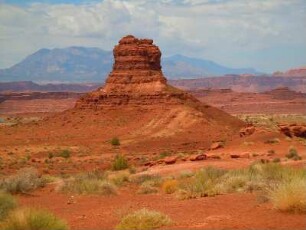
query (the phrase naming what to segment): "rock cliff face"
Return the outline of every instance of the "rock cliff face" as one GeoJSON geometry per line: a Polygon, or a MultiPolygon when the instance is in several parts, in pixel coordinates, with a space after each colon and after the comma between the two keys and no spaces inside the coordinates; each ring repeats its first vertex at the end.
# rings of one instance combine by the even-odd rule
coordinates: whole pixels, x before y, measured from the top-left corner
{"type": "Polygon", "coordinates": [[[112,71],[107,78],[105,86],[97,90],[86,95],[76,102],[76,108],[83,109],[91,108],[92,109],[101,109],[116,106],[130,105],[131,106],[159,104],[181,104],[187,101],[198,102],[196,99],[183,91],[179,90],[167,85],[167,81],[162,72],[160,63],[161,53],[158,47],[153,44],[153,40],[149,39],[138,39],[131,35],[128,35],[120,40],[118,45],[116,45],[113,52],[115,60],[112,71]]]}

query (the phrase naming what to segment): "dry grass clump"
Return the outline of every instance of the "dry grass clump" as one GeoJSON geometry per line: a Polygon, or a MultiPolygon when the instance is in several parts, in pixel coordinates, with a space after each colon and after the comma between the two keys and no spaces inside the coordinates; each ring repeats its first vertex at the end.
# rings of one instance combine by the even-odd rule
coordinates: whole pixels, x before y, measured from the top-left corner
{"type": "Polygon", "coordinates": [[[275,208],[281,211],[295,212],[300,213],[306,213],[306,178],[297,178],[293,180],[281,183],[273,189],[269,190],[268,197],[272,202],[275,208]]]}
{"type": "Polygon", "coordinates": [[[3,230],[68,230],[68,227],[64,221],[58,218],[54,215],[46,211],[37,210],[33,209],[17,209],[13,211],[12,211],[5,220],[1,223],[0,224],[0,228],[3,230]]]}
{"type": "Polygon", "coordinates": [[[17,174],[1,179],[0,180],[0,190],[2,190],[5,192],[16,194],[17,193],[26,193],[31,191],[37,188],[42,187],[45,185],[45,181],[39,175],[37,170],[33,168],[25,168],[18,171],[17,174]]]}
{"type": "Polygon", "coordinates": [[[111,182],[106,179],[106,175],[102,172],[96,171],[92,171],[94,172],[89,172],[77,175],[71,178],[65,179],[64,184],[61,188],[62,191],[65,192],[80,194],[90,194],[109,195],[116,194],[116,186],[111,182]]]}
{"type": "Polygon", "coordinates": [[[126,183],[130,181],[129,180],[130,173],[126,171],[124,171],[120,172],[122,171],[119,172],[112,175],[109,175],[108,179],[113,182],[116,186],[121,186],[126,183]]]}
{"type": "Polygon", "coordinates": [[[177,193],[178,198],[183,199],[187,199],[201,197],[217,195],[219,193],[215,190],[215,186],[216,184],[218,179],[226,173],[226,171],[224,170],[211,167],[207,167],[202,169],[195,173],[194,177],[190,178],[189,180],[185,180],[180,183],[179,186],[177,193]]]}
{"type": "Polygon", "coordinates": [[[160,186],[162,182],[162,177],[159,175],[143,174],[139,174],[141,175],[135,175],[130,178],[130,181],[133,183],[140,184],[138,185],[142,184],[147,181],[151,181],[152,184],[154,184],[154,186],[160,186]]]}
{"type": "Polygon", "coordinates": [[[178,181],[174,179],[170,180],[167,180],[163,182],[162,187],[163,192],[167,193],[165,194],[170,194],[174,193],[177,189],[178,185],[178,181]]]}
{"type": "Polygon", "coordinates": [[[1,221],[6,218],[6,217],[9,213],[11,211],[17,207],[17,203],[15,199],[12,195],[4,193],[0,193],[0,221],[1,221]]]}
{"type": "Polygon", "coordinates": [[[112,170],[116,171],[121,170],[127,169],[129,167],[127,159],[123,156],[124,155],[119,154],[117,155],[116,155],[112,164],[112,170]]]}
{"type": "Polygon", "coordinates": [[[258,163],[244,169],[226,171],[213,168],[205,168],[195,173],[194,177],[181,179],[179,182],[179,188],[176,194],[181,199],[187,199],[236,192],[246,192],[261,191],[266,201],[271,201],[276,209],[283,211],[306,213],[306,170],[294,168],[286,167],[276,163],[272,163],[264,164],[258,163]]]}
{"type": "Polygon", "coordinates": [[[158,188],[156,187],[156,183],[153,181],[148,180],[148,181],[143,182],[140,186],[137,192],[137,193],[142,194],[149,194],[156,193],[158,192],[158,188]]]}
{"type": "Polygon", "coordinates": [[[159,228],[163,226],[167,226],[171,224],[172,222],[170,218],[164,214],[161,213],[156,211],[153,211],[145,209],[141,209],[132,213],[127,215],[128,216],[123,217],[119,224],[116,227],[117,230],[147,230],[159,228]]]}

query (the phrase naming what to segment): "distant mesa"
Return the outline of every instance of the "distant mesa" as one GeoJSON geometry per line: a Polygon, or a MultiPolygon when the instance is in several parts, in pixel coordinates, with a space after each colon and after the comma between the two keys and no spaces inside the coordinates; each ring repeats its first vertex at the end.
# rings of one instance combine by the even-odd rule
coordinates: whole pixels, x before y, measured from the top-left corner
{"type": "Polygon", "coordinates": [[[273,75],[274,76],[292,77],[306,77],[306,67],[301,67],[299,68],[290,69],[290,70],[284,72],[278,71],[274,72],[273,75]]]}

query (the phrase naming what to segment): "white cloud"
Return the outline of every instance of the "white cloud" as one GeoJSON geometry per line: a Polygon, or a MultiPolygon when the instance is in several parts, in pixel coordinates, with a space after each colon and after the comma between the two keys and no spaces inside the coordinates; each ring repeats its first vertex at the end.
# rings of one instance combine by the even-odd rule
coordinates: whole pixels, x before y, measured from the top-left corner
{"type": "MultiPolygon", "coordinates": [[[[97,46],[109,50],[114,46],[121,37],[127,34],[135,34],[136,36],[153,38],[157,44],[161,46],[163,52],[168,55],[177,53],[211,59],[226,65],[239,67],[251,66],[270,71],[274,68],[287,68],[285,54],[279,62],[269,65],[266,60],[260,59],[258,55],[264,56],[264,50],[272,50],[286,48],[293,46],[298,47],[306,52],[306,4],[304,0],[264,0],[260,1],[248,0],[169,0],[151,1],[105,0],[97,3],[75,5],[69,4],[35,4],[24,6],[16,6],[0,3],[0,54],[1,58],[0,67],[5,67],[14,64],[22,58],[40,48],[63,47],[75,45],[86,46],[97,46]],[[254,59],[246,58],[255,55],[254,59]]],[[[306,56],[298,53],[296,65],[299,65],[306,56]]]]}

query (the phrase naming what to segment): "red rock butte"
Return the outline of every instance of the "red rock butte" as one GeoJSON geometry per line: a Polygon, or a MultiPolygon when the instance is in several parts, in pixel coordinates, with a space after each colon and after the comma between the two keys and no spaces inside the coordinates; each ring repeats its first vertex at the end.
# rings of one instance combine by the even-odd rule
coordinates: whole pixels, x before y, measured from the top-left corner
{"type": "Polygon", "coordinates": [[[242,121],[216,108],[202,103],[187,92],[176,88],[167,84],[167,80],[163,75],[160,62],[161,58],[161,52],[151,39],[139,39],[129,35],[122,38],[113,50],[114,58],[113,69],[109,75],[104,86],[96,90],[85,95],[77,101],[75,107],[71,112],[75,114],[84,114],[87,118],[95,114],[100,114],[98,119],[106,120],[110,118],[110,124],[116,117],[120,120],[126,121],[124,125],[124,131],[117,127],[106,127],[112,130],[113,135],[137,139],[137,136],[156,137],[162,137],[171,136],[176,138],[177,143],[184,142],[188,139],[199,140],[197,143],[205,142],[205,147],[214,139],[228,137],[238,132],[240,128],[245,125],[242,121]],[[203,139],[203,134],[207,137],[203,139]]]}
{"type": "Polygon", "coordinates": [[[187,99],[193,101],[198,101],[188,94],[173,87],[167,85],[167,81],[162,72],[160,63],[161,53],[158,46],[154,45],[152,39],[138,39],[131,35],[129,35],[122,38],[119,42],[119,44],[115,46],[113,51],[115,63],[113,65],[113,69],[107,78],[105,86],[95,91],[88,94],[80,99],[76,104],[76,108],[84,109],[88,108],[95,109],[99,109],[122,105],[145,105],[159,103],[175,104],[182,99],[187,99]]]}

